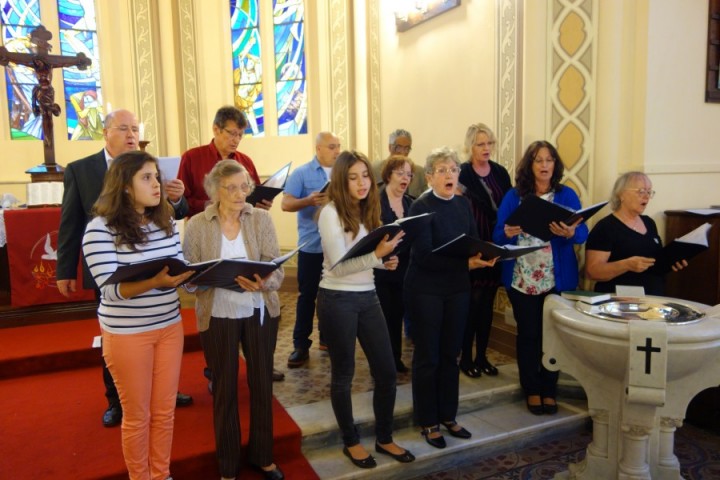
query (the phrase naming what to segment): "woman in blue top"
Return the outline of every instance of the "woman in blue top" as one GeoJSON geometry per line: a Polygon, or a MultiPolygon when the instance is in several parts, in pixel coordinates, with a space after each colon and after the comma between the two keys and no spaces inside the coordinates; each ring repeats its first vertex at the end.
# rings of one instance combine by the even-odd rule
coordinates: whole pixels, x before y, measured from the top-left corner
{"type": "Polygon", "coordinates": [[[544,298],[551,293],[576,289],[579,277],[574,245],[584,243],[588,235],[587,225],[577,223],[570,225],[554,222],[549,225],[553,238],[548,243],[523,232],[521,227],[506,224],[507,219],[527,196],[536,195],[546,200],[576,210],[582,206],[576,193],[570,188],[560,184],[564,171],[564,165],[555,147],[547,141],[535,141],[527,148],[516,170],[516,186],[505,195],[498,211],[498,218],[493,234],[493,241],[498,244],[515,244],[519,246],[530,246],[545,245],[540,250],[503,263],[502,280],[513,308],[513,312],[517,325],[517,358],[521,385],[525,393],[528,410],[535,415],[556,413],[558,407],[555,399],[558,373],[549,371],[542,366],[542,327],[544,298]]]}

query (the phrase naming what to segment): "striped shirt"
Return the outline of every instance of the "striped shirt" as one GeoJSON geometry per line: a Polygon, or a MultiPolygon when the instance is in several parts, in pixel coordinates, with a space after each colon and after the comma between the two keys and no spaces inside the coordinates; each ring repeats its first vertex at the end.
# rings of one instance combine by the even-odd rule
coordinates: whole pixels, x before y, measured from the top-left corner
{"type": "Polygon", "coordinates": [[[170,237],[153,223],[144,227],[147,233],[148,243],[135,245],[138,249],[134,251],[127,245],[118,246],[115,242],[117,235],[107,226],[105,217],[94,217],[87,226],[82,244],[83,252],[91,273],[100,289],[101,297],[98,313],[98,318],[102,329],[111,333],[128,334],[145,332],[163,328],[180,321],[179,299],[176,289],[160,290],[154,289],[129,299],[123,298],[120,293],[119,284],[105,284],[107,278],[122,266],[158,258],[170,257],[183,258],[177,226],[173,220],[173,233],[170,237]]]}

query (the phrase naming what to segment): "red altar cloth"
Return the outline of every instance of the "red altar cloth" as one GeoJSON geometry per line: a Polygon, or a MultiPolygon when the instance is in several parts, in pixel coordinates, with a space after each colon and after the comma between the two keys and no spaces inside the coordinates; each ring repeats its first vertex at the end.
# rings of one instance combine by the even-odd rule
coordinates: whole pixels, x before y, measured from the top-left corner
{"type": "Polygon", "coordinates": [[[46,304],[95,300],[94,291],[82,289],[82,267],[78,265],[78,290],[68,299],[59,293],[56,282],[57,252],[57,237],[60,219],[60,208],[32,208],[34,209],[5,210],[4,217],[6,231],[8,260],[10,273],[11,303],[12,307],[25,307],[46,304]]]}

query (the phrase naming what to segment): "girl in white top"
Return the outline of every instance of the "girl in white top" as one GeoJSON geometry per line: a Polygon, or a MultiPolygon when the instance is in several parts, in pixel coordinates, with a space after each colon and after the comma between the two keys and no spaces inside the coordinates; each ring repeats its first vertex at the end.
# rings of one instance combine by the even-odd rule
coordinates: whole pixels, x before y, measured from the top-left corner
{"type": "Polygon", "coordinates": [[[352,413],[351,386],[354,373],[355,345],[358,340],[367,358],[375,384],[373,403],[376,435],[375,451],[405,463],[415,460],[413,455],[393,442],[392,435],[393,414],[396,391],[396,372],[387,328],[375,289],[372,268],[396,269],[398,264],[397,256],[390,256],[403,236],[402,231],[391,239],[386,236],[371,253],[347,260],[334,266],[346,252],[371,230],[381,225],[379,195],[369,162],[363,153],[345,151],[339,155],[333,168],[328,194],[330,202],[320,211],[318,223],[324,257],[323,274],[317,300],[317,313],[331,361],[331,402],[345,445],[343,453],[359,468],[372,468],[376,466],[375,460],[361,444],[352,413]]]}
{"type": "Polygon", "coordinates": [[[103,357],[115,381],[123,411],[122,428],[122,448],[130,479],[165,479],[170,477],[169,469],[176,399],[184,337],[176,287],[186,280],[192,272],[170,277],[167,266],[151,279],[108,285],[107,280],[120,266],[157,258],[170,257],[183,258],[172,209],[165,197],[156,159],[144,152],[131,151],[114,158],[106,175],[102,192],[93,209],[96,216],[88,225],[83,240],[83,253],[101,294],[98,316],[102,330],[103,357]]]}

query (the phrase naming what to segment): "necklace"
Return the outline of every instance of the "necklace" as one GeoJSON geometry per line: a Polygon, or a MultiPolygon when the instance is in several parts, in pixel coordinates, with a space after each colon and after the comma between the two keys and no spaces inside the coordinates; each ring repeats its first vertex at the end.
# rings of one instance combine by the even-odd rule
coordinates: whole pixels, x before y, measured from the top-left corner
{"type": "Polygon", "coordinates": [[[642,228],[644,224],[639,216],[637,216],[631,219],[627,220],[623,218],[619,215],[617,216],[626,226],[634,231],[639,233],[643,233],[642,228]]]}

